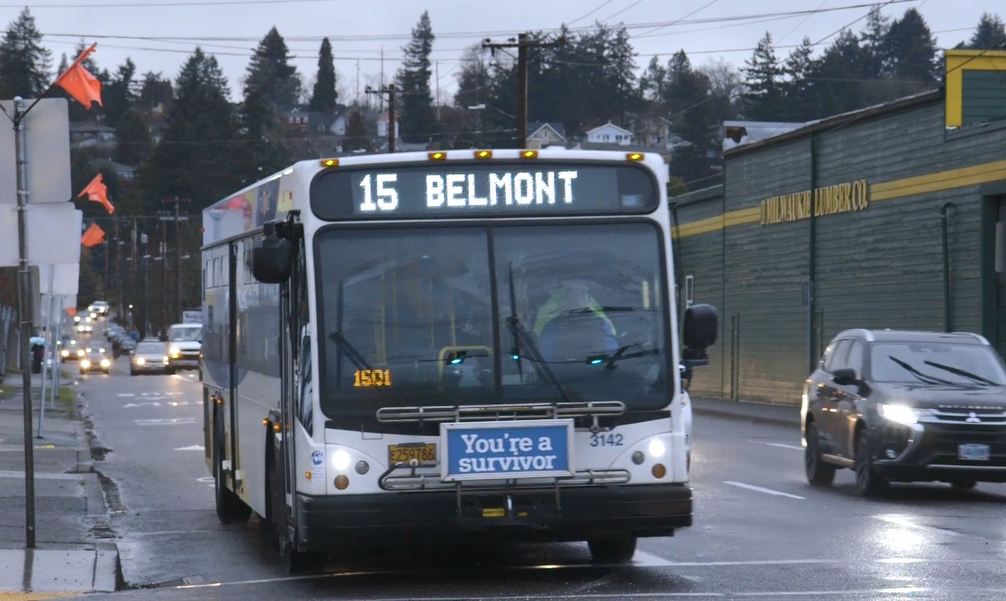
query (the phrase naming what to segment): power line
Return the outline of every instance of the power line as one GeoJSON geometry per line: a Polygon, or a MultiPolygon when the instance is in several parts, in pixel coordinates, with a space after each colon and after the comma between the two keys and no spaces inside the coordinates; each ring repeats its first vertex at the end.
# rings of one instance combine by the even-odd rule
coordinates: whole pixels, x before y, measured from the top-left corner
{"type": "MultiPolygon", "coordinates": [[[[699,8],[687,14],[683,17],[677,21],[673,22],[674,23],[688,18],[704,10],[720,0],[713,0],[699,8]]],[[[643,37],[665,28],[670,25],[665,25],[653,29],[640,35],[639,37],[643,37]]]]}
{"type": "Polygon", "coordinates": [[[571,25],[586,18],[595,13],[612,2],[614,0],[606,0],[594,9],[578,18],[568,22],[566,25],[571,25]]]}
{"type": "MultiPolygon", "coordinates": [[[[651,29],[655,27],[667,27],[675,25],[690,25],[720,23],[730,23],[780,17],[796,17],[873,7],[876,3],[859,3],[821,9],[813,9],[715,17],[700,19],[681,19],[675,20],[624,24],[620,26],[627,30],[640,29],[651,29]]],[[[52,33],[46,35],[54,37],[62,37],[104,39],[131,39],[149,41],[179,40],[196,42],[211,41],[242,41],[259,42],[261,37],[245,36],[141,36],[93,35],[77,33],[52,33]]],[[[331,43],[358,41],[379,41],[411,39],[411,32],[400,34],[317,35],[303,36],[284,36],[286,41],[306,41],[319,42],[327,36],[331,43]]],[[[515,37],[521,30],[489,30],[483,31],[449,32],[437,33],[439,39],[457,38],[515,37]]],[[[590,31],[595,25],[572,28],[569,31],[590,31]]],[[[889,0],[887,4],[914,2],[919,0],[889,0]]],[[[542,33],[557,33],[560,28],[543,28],[542,33]]],[[[327,0],[287,0],[291,1],[323,1],[327,0]]],[[[279,0],[257,0],[278,2],[279,0]]],[[[256,0],[243,0],[249,2],[256,0]]]]}
{"type": "Polygon", "coordinates": [[[644,0],[637,0],[627,7],[601,20],[601,22],[606,22],[614,17],[624,13],[633,8],[644,0]]]}

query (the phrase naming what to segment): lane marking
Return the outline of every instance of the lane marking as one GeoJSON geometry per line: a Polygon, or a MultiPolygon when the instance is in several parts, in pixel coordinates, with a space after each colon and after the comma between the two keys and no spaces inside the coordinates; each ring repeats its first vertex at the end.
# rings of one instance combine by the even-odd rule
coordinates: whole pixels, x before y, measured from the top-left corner
{"type": "Polygon", "coordinates": [[[157,402],[141,402],[139,403],[128,403],[122,406],[125,408],[134,408],[144,406],[152,406],[156,407],[161,405],[157,402]]]}
{"type": "Polygon", "coordinates": [[[191,445],[191,446],[176,448],[173,450],[178,451],[203,451],[206,449],[201,445],[191,445]]]}
{"type": "Polygon", "coordinates": [[[173,378],[181,380],[182,380],[186,379],[182,376],[178,374],[173,374],[172,377],[173,378]]]}
{"type": "Polygon", "coordinates": [[[873,515],[871,518],[900,526],[928,532],[953,536],[970,536],[965,534],[937,527],[929,526],[912,522],[908,516],[883,514],[881,515],[873,515]]]}
{"type": "Polygon", "coordinates": [[[767,494],[801,500],[805,500],[806,498],[801,496],[765,488],[756,486],[734,481],[724,481],[724,483],[733,486],[767,494]]]}
{"type": "Polygon", "coordinates": [[[804,451],[804,448],[801,446],[782,443],[771,442],[761,441],[751,441],[763,445],[775,447],[780,448],[796,450],[800,451],[804,451]]]}
{"type": "Polygon", "coordinates": [[[135,393],[118,393],[118,395],[116,396],[123,397],[134,397],[135,395],[135,393]]]}
{"type": "Polygon", "coordinates": [[[141,426],[162,425],[172,425],[195,424],[195,418],[171,418],[169,419],[146,419],[134,420],[136,424],[141,426]]]}
{"type": "Polygon", "coordinates": [[[667,567],[674,563],[661,557],[639,550],[637,550],[634,555],[632,564],[647,567],[667,567]]]}

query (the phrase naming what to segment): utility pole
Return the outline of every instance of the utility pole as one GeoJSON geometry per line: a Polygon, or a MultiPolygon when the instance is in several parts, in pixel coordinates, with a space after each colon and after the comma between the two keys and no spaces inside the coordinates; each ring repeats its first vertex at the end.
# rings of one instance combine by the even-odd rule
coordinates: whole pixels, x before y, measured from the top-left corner
{"type": "Polygon", "coordinates": [[[140,330],[140,339],[145,338],[148,334],[147,328],[149,323],[149,273],[148,264],[149,254],[148,249],[148,238],[147,234],[141,234],[143,269],[143,317],[140,330]]]}
{"type": "Polygon", "coordinates": [[[389,153],[395,153],[396,124],[395,113],[395,103],[396,91],[393,83],[378,90],[374,90],[368,85],[365,91],[368,94],[377,94],[383,99],[384,95],[388,95],[388,112],[389,120],[388,129],[389,153]]]}
{"type": "Polygon", "coordinates": [[[123,243],[120,238],[119,231],[119,222],[118,217],[113,217],[114,221],[115,257],[115,287],[118,291],[117,300],[117,308],[118,306],[117,317],[123,321],[126,315],[123,304],[123,293],[122,264],[122,247],[123,243]]]}
{"type": "Polygon", "coordinates": [[[166,242],[167,236],[167,220],[162,219],[161,223],[162,227],[161,237],[159,246],[162,269],[161,292],[161,312],[159,324],[159,333],[165,332],[165,327],[167,316],[167,246],[166,242]]]}
{"type": "Polygon", "coordinates": [[[484,41],[482,47],[490,49],[494,56],[496,49],[517,48],[518,52],[517,61],[518,70],[517,75],[517,142],[518,148],[526,147],[528,132],[528,49],[532,47],[551,47],[565,44],[564,36],[553,42],[531,42],[527,33],[521,33],[516,40],[511,37],[507,43],[492,43],[489,38],[484,41]]]}

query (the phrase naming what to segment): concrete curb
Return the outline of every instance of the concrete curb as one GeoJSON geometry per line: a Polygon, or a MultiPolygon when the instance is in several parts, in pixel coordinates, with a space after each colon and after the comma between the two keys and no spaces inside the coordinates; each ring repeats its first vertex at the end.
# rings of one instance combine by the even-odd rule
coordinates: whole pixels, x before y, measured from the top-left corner
{"type": "Polygon", "coordinates": [[[753,423],[776,425],[798,429],[800,425],[799,419],[791,419],[737,412],[727,410],[698,407],[698,404],[693,404],[693,413],[697,415],[703,415],[753,423]]]}

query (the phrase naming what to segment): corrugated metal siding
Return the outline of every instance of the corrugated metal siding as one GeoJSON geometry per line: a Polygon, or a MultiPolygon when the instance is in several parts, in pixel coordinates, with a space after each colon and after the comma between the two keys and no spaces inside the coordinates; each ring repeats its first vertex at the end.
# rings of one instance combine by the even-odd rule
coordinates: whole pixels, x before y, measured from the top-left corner
{"type": "MultiPolygon", "coordinates": [[[[727,366],[725,359],[728,348],[725,341],[724,330],[729,327],[729,320],[723,312],[723,231],[716,231],[678,239],[677,249],[681,254],[681,264],[684,275],[694,275],[694,302],[698,304],[706,303],[716,306],[720,314],[720,333],[716,345],[708,350],[710,365],[695,370],[691,390],[693,394],[711,396],[726,396],[727,366]]],[[[678,219],[682,224],[722,214],[723,198],[719,196],[685,204],[678,208],[678,219]]]]}
{"type": "MultiPolygon", "coordinates": [[[[817,350],[839,331],[853,327],[943,330],[943,277],[940,208],[947,202],[956,203],[948,218],[954,330],[980,331],[980,240],[981,196],[977,185],[870,203],[865,211],[817,217],[817,350]]],[[[717,355],[724,375],[721,396],[730,397],[732,315],[740,315],[738,398],[797,404],[807,367],[807,309],[803,302],[803,285],[808,275],[809,220],[791,223],[742,225],[681,239],[680,249],[687,274],[700,264],[708,273],[696,273],[696,302],[701,290],[719,296],[723,333],[717,355]],[[704,279],[715,280],[720,275],[723,289],[705,288],[704,279]],[[721,266],[715,265],[717,241],[723,243],[721,266]]],[[[864,179],[873,184],[1006,159],[1006,128],[968,135],[946,135],[942,103],[935,103],[818,133],[818,187],[864,179]]],[[[810,189],[809,138],[727,157],[725,181],[726,210],[750,209],[769,197],[810,189]]],[[[681,223],[709,217],[717,202],[699,202],[698,206],[678,209],[681,223]]],[[[701,373],[695,381],[696,391],[715,393],[717,387],[701,373]]]]}

